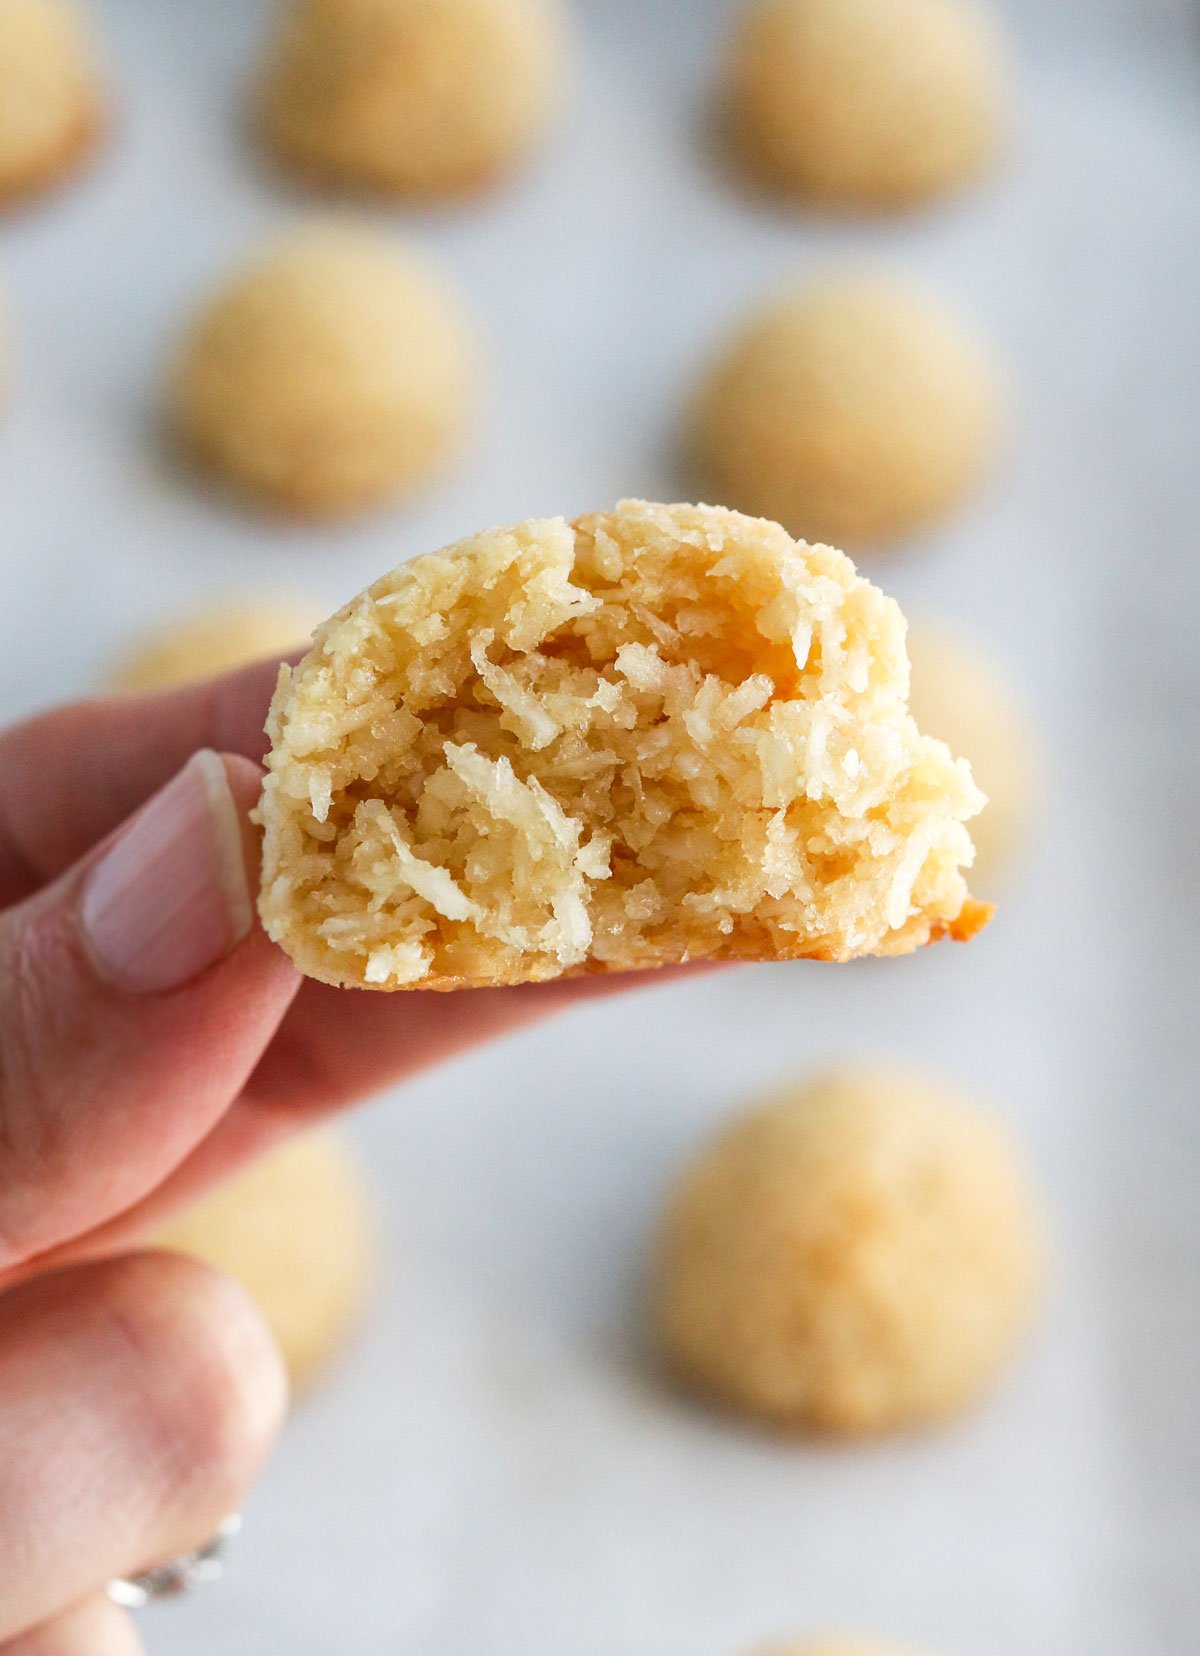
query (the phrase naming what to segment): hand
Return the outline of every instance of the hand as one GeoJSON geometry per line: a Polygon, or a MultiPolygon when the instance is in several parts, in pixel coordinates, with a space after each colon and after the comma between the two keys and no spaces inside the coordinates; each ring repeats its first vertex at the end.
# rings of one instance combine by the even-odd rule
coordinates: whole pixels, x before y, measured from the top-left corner
{"type": "Polygon", "coordinates": [[[381,1085],[579,998],[621,986],[620,978],[446,994],[369,995],[304,982],[255,923],[256,847],[245,821],[261,782],[262,725],[275,669],[257,668],[174,693],[69,706],[0,735],[0,1584],[0,1654],[10,1656],[125,1656],[139,1647],[130,1622],[99,1593],[106,1581],[200,1544],[238,1503],[272,1441],[286,1402],[282,1368],[254,1307],[233,1283],[188,1260],[153,1253],[113,1258],[179,1205],[282,1136],[381,1085]]]}

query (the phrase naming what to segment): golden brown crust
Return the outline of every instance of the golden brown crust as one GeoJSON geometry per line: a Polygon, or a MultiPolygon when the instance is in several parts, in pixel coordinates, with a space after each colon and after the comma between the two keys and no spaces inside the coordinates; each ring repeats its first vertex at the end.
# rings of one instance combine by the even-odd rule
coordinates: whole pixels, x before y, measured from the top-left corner
{"type": "Polygon", "coordinates": [[[100,150],[110,124],[108,113],[102,101],[98,97],[80,111],[76,119],[65,129],[57,146],[34,157],[23,167],[7,173],[0,169],[0,209],[19,208],[66,185],[86,170],[100,150]]]}
{"type": "MultiPolygon", "coordinates": [[[[528,982],[653,972],[691,964],[761,964],[804,961],[827,964],[845,964],[848,958],[829,950],[767,946],[765,938],[756,945],[732,943],[707,952],[687,951],[661,958],[608,961],[590,960],[535,980],[525,971],[508,976],[490,976],[485,983],[473,978],[446,976],[425,978],[410,988],[444,993],[479,987],[513,987],[528,982]]],[[[932,925],[924,938],[905,937],[892,955],[910,954],[939,941],[969,942],[989,924],[995,913],[995,904],[968,899],[958,917],[950,923],[932,925]]],[[[356,982],[336,986],[386,993],[395,991],[390,985],[356,982]]]]}
{"type": "Polygon", "coordinates": [[[993,918],[996,911],[996,905],[990,902],[968,898],[958,916],[943,931],[939,930],[936,936],[947,935],[956,942],[968,942],[986,928],[993,918]]]}
{"type": "MultiPolygon", "coordinates": [[[[531,977],[528,971],[492,975],[486,980],[450,976],[428,977],[408,987],[412,989],[448,992],[486,987],[513,987],[532,982],[647,973],[693,964],[743,964],[806,960],[835,963],[837,958],[833,954],[809,951],[789,952],[758,952],[730,947],[705,953],[683,952],[678,955],[653,960],[633,959],[614,961],[588,960],[574,966],[548,973],[539,978],[531,977]]],[[[354,981],[337,986],[388,993],[395,991],[393,986],[354,981]]]]}

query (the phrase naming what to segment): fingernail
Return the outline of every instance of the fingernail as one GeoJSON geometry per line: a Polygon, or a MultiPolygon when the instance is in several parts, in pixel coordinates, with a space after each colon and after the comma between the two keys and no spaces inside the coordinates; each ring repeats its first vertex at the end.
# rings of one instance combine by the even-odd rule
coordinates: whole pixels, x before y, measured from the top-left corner
{"type": "Polygon", "coordinates": [[[201,751],[136,815],[88,876],[81,905],[81,929],[98,975],[127,994],[153,994],[178,989],[226,957],[250,930],[253,912],[239,816],[221,760],[214,751],[201,751]]]}

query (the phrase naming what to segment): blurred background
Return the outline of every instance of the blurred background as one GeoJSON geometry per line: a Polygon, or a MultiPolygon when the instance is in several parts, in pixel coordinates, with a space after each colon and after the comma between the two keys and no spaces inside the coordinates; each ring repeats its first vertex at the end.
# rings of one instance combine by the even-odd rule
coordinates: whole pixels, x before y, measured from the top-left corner
{"type": "Polygon", "coordinates": [[[0,441],[0,719],[96,690],[131,639],[197,604],[289,591],[326,613],[395,562],[494,523],[686,493],[675,453],[679,413],[700,369],[752,303],[781,282],[852,261],[910,273],[974,313],[1008,364],[1015,389],[1013,439],[998,475],[944,527],[861,562],[907,609],[963,624],[1008,670],[1030,709],[1042,766],[1034,832],[993,890],[1000,917],[970,950],[932,949],[904,963],[758,967],[603,1002],[468,1056],[373,1102],[348,1125],[376,1173],[382,1254],[372,1310],[349,1349],[295,1412],[220,1589],[145,1617],[149,1648],[173,1655],[420,1651],[425,1656],[734,1656],[774,1637],[846,1624],[954,1656],[1177,1656],[1200,1639],[1200,1222],[1195,1043],[1200,452],[1200,25],[1190,7],[1161,0],[1005,0],[997,6],[1017,51],[1015,142],[997,177],[946,205],[906,215],[852,218],[789,212],[738,189],[713,162],[704,123],[730,12],[725,0],[578,0],[569,106],[533,162],[492,195],[447,207],[357,207],[361,218],[432,251],[471,303],[486,343],[487,403],[467,453],[418,498],[345,525],[301,525],[246,511],[183,475],[159,432],[163,367],[200,298],[275,229],[308,215],[310,200],[266,169],[244,137],[246,89],[263,49],[266,8],[243,0],[92,0],[113,97],[113,129],[87,177],[0,223],[11,364],[0,441]],[[684,1157],[746,1098],[782,1077],[860,1055],[910,1058],[995,1101],[1024,1139],[1047,1191],[1054,1235],[1050,1301],[1033,1342],[993,1396],[948,1430],[854,1448],[773,1439],[677,1399],[657,1376],[642,1327],[646,1253],[666,1188],[684,1157]]]}

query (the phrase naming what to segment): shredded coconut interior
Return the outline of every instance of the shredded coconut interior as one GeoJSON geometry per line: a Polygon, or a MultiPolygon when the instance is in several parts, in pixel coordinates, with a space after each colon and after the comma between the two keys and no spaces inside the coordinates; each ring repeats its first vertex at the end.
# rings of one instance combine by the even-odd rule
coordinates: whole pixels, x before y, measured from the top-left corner
{"type": "Polygon", "coordinates": [[[292,674],[285,668],[267,728],[273,744],[260,815],[265,831],[262,913],[268,930],[313,977],[384,988],[526,981],[582,970],[617,970],[705,956],[836,959],[909,950],[945,931],[966,935],[981,922],[960,871],[974,855],[964,823],[983,803],[965,764],[918,730],[906,711],[908,672],[901,613],[836,550],[794,542],[780,527],[715,509],[626,503],[573,525],[554,518],[489,532],[397,568],[320,629],[312,652],[292,674]]]}

